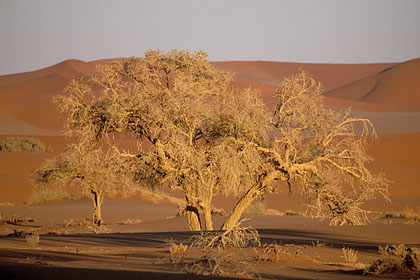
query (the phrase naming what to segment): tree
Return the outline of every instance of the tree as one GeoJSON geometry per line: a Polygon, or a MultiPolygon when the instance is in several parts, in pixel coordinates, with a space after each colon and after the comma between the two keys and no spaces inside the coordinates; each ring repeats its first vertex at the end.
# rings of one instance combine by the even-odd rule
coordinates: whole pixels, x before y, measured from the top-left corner
{"type": "Polygon", "coordinates": [[[262,174],[256,182],[239,201],[221,229],[229,229],[235,225],[243,212],[255,198],[265,193],[273,181],[278,180],[286,182],[290,190],[298,188],[309,201],[309,210],[317,216],[332,216],[331,225],[338,225],[350,224],[355,225],[367,223],[367,212],[360,207],[377,192],[387,198],[387,187],[389,183],[382,174],[374,175],[366,167],[368,160],[366,149],[369,139],[377,137],[372,123],[367,119],[350,117],[350,108],[344,113],[339,113],[325,108],[322,103],[323,97],[320,92],[321,85],[302,71],[283,81],[276,92],[277,105],[270,123],[274,129],[270,140],[263,145],[250,141],[236,140],[246,147],[255,147],[272,166],[262,174]]]}
{"type": "Polygon", "coordinates": [[[101,207],[104,200],[104,196],[113,189],[120,188],[127,184],[130,179],[127,166],[116,156],[110,152],[105,153],[101,149],[89,150],[80,150],[72,146],[65,152],[52,159],[48,160],[39,168],[35,171],[35,179],[37,184],[46,184],[67,185],[72,184],[89,192],[92,198],[93,206],[93,223],[99,226],[103,224],[102,213],[101,207]]]}
{"type": "MultiPolygon", "coordinates": [[[[236,130],[237,135],[243,131],[264,131],[265,122],[255,123],[254,127],[248,125],[243,127],[232,125],[232,118],[243,119],[250,114],[257,116],[265,116],[264,105],[250,89],[244,93],[234,92],[230,87],[231,73],[218,71],[209,63],[206,52],[190,53],[186,51],[173,51],[166,53],[159,51],[147,51],[143,59],[135,58],[117,61],[99,69],[100,74],[90,80],[73,81],[66,90],[67,94],[56,97],[55,102],[61,111],[66,114],[65,130],[68,135],[75,138],[75,144],[69,148],[65,159],[76,164],[64,166],[73,174],[65,178],[86,178],[92,176],[90,186],[94,180],[96,186],[113,181],[103,182],[91,172],[100,167],[89,156],[91,151],[99,151],[105,147],[113,152],[112,160],[116,154],[128,166],[139,182],[151,181],[158,183],[168,182],[170,188],[181,188],[185,195],[188,223],[191,230],[201,230],[200,211],[204,214],[205,229],[213,229],[211,217],[213,196],[218,192],[226,193],[237,192],[246,180],[255,180],[255,172],[248,168],[258,169],[258,165],[249,163],[252,154],[249,149],[238,152],[239,147],[226,138],[225,131],[228,127],[236,130]],[[118,142],[118,138],[130,135],[137,141],[137,150],[123,149],[118,142]],[[235,106],[236,112],[233,116],[230,110],[235,106]],[[90,174],[81,174],[89,169],[90,174]],[[241,115],[241,109],[248,113],[241,115]]],[[[110,176],[115,173],[114,167],[109,167],[110,176]]]]}
{"type": "MultiPolygon", "coordinates": [[[[134,58],[116,61],[99,69],[100,74],[90,80],[73,81],[67,89],[67,95],[58,96],[54,101],[67,116],[66,131],[77,140],[71,150],[82,151],[112,151],[109,161],[116,158],[127,167],[119,170],[109,166],[107,173],[133,174],[138,182],[167,183],[170,188],[181,188],[184,192],[189,230],[201,230],[200,211],[204,216],[205,229],[213,230],[211,215],[213,198],[217,193],[243,195],[224,224],[223,229],[229,230],[236,225],[243,212],[255,198],[275,188],[274,182],[280,180],[286,182],[290,189],[300,189],[303,195],[311,200],[310,207],[316,215],[331,213],[333,224],[357,224],[367,221],[366,212],[359,207],[377,191],[386,194],[386,181],[382,175],[372,175],[365,166],[367,162],[365,147],[368,138],[376,134],[369,120],[349,117],[349,111],[343,115],[323,108],[319,84],[302,72],[284,81],[276,92],[277,106],[272,117],[267,111],[257,92],[251,89],[236,90],[231,87],[232,73],[216,70],[209,62],[206,52],[193,53],[175,50],[165,53],[158,51],[147,51],[144,58],[134,58]],[[121,137],[133,137],[137,143],[137,149],[124,149],[117,140],[121,137]]],[[[89,163],[77,165],[83,170],[93,170],[100,165],[89,163]]],[[[76,153],[76,160],[91,153],[76,153]]],[[[98,180],[98,185],[107,184],[98,180]]]]}
{"type": "Polygon", "coordinates": [[[39,168],[35,172],[34,179],[37,184],[53,184],[62,186],[73,185],[88,191],[91,195],[94,209],[93,214],[93,223],[99,226],[103,223],[101,207],[106,194],[115,189],[122,189],[134,183],[134,172],[129,162],[121,158],[114,150],[114,139],[107,137],[106,133],[112,130],[106,124],[99,126],[105,117],[103,100],[94,98],[91,94],[89,87],[75,81],[72,81],[65,91],[73,93],[69,96],[57,96],[54,101],[61,112],[68,114],[65,123],[65,135],[74,139],[73,143],[68,144],[66,151],[53,158],[48,160],[39,168]]]}
{"type": "MultiPolygon", "coordinates": [[[[92,81],[104,89],[103,103],[108,105],[106,111],[107,117],[103,123],[111,124],[113,132],[129,132],[139,139],[139,149],[135,152],[121,151],[120,155],[136,160],[140,176],[160,176],[161,181],[168,181],[171,188],[181,188],[185,195],[188,224],[191,230],[201,230],[200,211],[204,214],[206,230],[213,230],[211,218],[213,196],[219,192],[230,193],[247,177],[254,174],[243,169],[248,165],[238,164],[247,157],[248,151],[238,153],[236,148],[227,140],[223,130],[225,126],[231,126],[232,113],[229,109],[233,105],[238,106],[237,113],[233,118],[243,118],[249,113],[257,116],[266,114],[262,103],[249,89],[244,95],[230,90],[231,73],[218,71],[209,63],[206,52],[190,53],[186,51],[173,51],[166,53],[155,51],[147,51],[143,59],[132,58],[125,61],[117,61],[113,65],[102,68],[101,74],[92,81]],[[241,116],[239,106],[248,106],[243,109],[247,113],[241,116]]],[[[258,127],[246,128],[251,131],[265,128],[263,124],[258,127]]],[[[243,128],[236,127],[238,134],[243,128]]]]}

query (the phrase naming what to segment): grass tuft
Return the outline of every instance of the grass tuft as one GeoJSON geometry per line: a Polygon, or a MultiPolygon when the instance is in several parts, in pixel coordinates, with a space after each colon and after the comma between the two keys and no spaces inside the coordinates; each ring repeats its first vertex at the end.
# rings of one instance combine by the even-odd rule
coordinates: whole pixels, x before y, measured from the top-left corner
{"type": "Polygon", "coordinates": [[[343,247],[342,250],[343,254],[342,259],[343,257],[347,265],[354,265],[358,259],[357,255],[357,251],[354,250],[354,249],[343,247]]]}

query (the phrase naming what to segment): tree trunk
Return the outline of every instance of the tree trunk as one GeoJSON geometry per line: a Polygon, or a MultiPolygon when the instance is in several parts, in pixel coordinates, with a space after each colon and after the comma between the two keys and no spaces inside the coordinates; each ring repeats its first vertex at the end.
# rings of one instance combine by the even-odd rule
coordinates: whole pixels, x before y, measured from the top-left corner
{"type": "Polygon", "coordinates": [[[243,213],[246,208],[259,196],[265,193],[267,185],[269,183],[280,175],[279,171],[274,171],[266,175],[262,176],[255,185],[250,188],[247,192],[238,202],[227,219],[222,225],[221,230],[230,230],[237,224],[243,213]]]}
{"type": "Polygon", "coordinates": [[[194,206],[188,206],[186,207],[187,215],[187,220],[190,231],[201,231],[201,223],[199,215],[198,208],[194,206]]]}
{"type": "Polygon", "coordinates": [[[101,226],[103,221],[102,222],[101,211],[101,206],[103,201],[102,192],[100,191],[95,190],[91,190],[94,207],[93,219],[93,223],[96,225],[101,226]]]}
{"type": "Polygon", "coordinates": [[[199,212],[197,205],[196,199],[192,198],[188,195],[185,195],[186,202],[187,204],[186,208],[187,220],[190,231],[201,231],[201,224],[199,212]]]}
{"type": "Polygon", "coordinates": [[[212,230],[214,229],[213,226],[211,212],[211,205],[206,204],[202,203],[200,203],[200,206],[203,212],[204,217],[205,221],[205,229],[208,230],[212,230]]]}

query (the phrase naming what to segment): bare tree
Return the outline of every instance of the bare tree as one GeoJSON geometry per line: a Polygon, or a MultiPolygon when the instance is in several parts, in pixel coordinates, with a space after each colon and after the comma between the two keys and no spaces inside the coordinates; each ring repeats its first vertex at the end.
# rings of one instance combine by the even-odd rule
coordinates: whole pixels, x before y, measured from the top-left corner
{"type": "Polygon", "coordinates": [[[272,138],[266,146],[250,141],[236,140],[246,147],[253,147],[260,151],[271,165],[271,169],[266,170],[239,201],[224,224],[222,229],[230,229],[238,220],[243,212],[255,198],[265,193],[274,180],[281,180],[287,183],[290,190],[299,188],[301,192],[309,201],[309,210],[317,216],[332,216],[331,224],[336,225],[352,224],[359,225],[367,222],[367,212],[360,207],[377,192],[387,198],[387,189],[388,183],[383,174],[374,175],[365,167],[368,160],[366,149],[369,139],[375,138],[376,134],[372,123],[367,119],[349,117],[350,109],[343,113],[339,113],[325,108],[322,103],[323,97],[320,93],[321,85],[302,71],[283,81],[276,92],[277,104],[271,123],[274,130],[272,138]]]}

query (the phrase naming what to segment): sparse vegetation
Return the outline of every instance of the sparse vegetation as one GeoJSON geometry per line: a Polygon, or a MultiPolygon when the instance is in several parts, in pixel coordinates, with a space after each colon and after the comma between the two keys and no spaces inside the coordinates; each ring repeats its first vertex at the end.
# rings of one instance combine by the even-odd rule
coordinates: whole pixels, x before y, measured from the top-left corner
{"type": "Polygon", "coordinates": [[[25,239],[28,244],[34,249],[35,249],[38,244],[40,239],[39,234],[35,233],[29,233],[25,235],[25,239]]]}
{"type": "Polygon", "coordinates": [[[271,244],[263,244],[263,245],[260,250],[255,250],[257,254],[257,260],[260,261],[272,262],[276,263],[282,260],[286,259],[290,259],[294,256],[293,255],[289,253],[287,249],[285,249],[280,245],[274,242],[271,244]]]}
{"type": "Polygon", "coordinates": [[[40,205],[49,203],[62,201],[71,198],[70,194],[66,191],[63,189],[57,188],[55,189],[45,189],[35,190],[32,194],[28,203],[30,205],[40,205]]]}
{"type": "Polygon", "coordinates": [[[0,215],[0,224],[6,223],[15,225],[22,224],[30,223],[34,222],[34,219],[26,217],[17,216],[15,215],[11,217],[4,216],[2,212],[0,215]]]}
{"type": "Polygon", "coordinates": [[[420,249],[413,247],[408,249],[405,245],[401,244],[397,246],[391,246],[379,247],[380,258],[374,261],[365,269],[365,273],[372,274],[377,274],[395,272],[420,272],[420,249]]]}
{"type": "Polygon", "coordinates": [[[255,202],[248,206],[248,208],[244,211],[244,215],[263,215],[267,213],[266,205],[262,202],[258,201],[259,202],[255,202]]]}
{"type": "Polygon", "coordinates": [[[174,263],[178,266],[181,266],[182,270],[189,274],[201,275],[224,276],[224,277],[231,276],[253,277],[255,274],[249,272],[249,264],[244,266],[246,263],[234,258],[226,249],[239,248],[246,248],[250,246],[260,246],[260,241],[257,231],[251,228],[243,228],[238,225],[231,232],[203,232],[199,235],[195,235],[191,238],[189,246],[182,243],[175,243],[172,239],[167,242],[169,249],[169,261],[174,263]],[[195,249],[201,249],[204,255],[199,254],[195,249]]]}
{"type": "Polygon", "coordinates": [[[420,211],[416,211],[413,209],[407,208],[403,211],[387,212],[383,214],[380,218],[385,219],[392,219],[392,218],[405,220],[409,224],[420,224],[420,211]]]}
{"type": "Polygon", "coordinates": [[[342,256],[344,259],[346,264],[349,265],[354,265],[358,259],[357,255],[357,251],[351,248],[344,247],[342,248],[343,256],[342,256]]]}
{"type": "Polygon", "coordinates": [[[53,152],[52,148],[48,146],[45,146],[40,140],[36,138],[18,137],[8,137],[7,140],[0,143],[0,151],[15,152],[49,152],[49,153],[53,152]]]}

